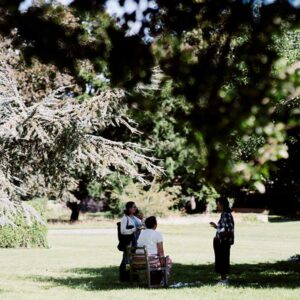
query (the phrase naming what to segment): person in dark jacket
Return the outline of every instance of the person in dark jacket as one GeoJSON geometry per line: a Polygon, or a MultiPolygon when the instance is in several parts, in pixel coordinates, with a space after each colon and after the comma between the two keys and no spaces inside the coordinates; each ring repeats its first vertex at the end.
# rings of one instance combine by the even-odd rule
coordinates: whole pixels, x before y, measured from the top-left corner
{"type": "Polygon", "coordinates": [[[234,242],[234,222],[228,200],[226,197],[221,197],[216,200],[217,205],[217,209],[222,213],[217,225],[213,222],[210,223],[211,226],[216,229],[216,234],[213,242],[215,257],[215,268],[216,272],[220,274],[221,278],[219,282],[220,285],[228,285],[229,283],[228,279],[230,264],[230,249],[234,242]]]}

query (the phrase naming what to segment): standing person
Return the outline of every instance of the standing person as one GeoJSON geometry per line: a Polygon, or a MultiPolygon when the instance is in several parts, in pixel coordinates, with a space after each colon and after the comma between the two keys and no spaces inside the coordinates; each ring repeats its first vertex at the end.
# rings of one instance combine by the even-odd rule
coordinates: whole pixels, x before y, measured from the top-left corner
{"type": "Polygon", "coordinates": [[[121,234],[127,237],[126,241],[127,241],[123,251],[123,257],[120,265],[119,270],[120,281],[125,281],[127,280],[126,275],[127,253],[127,246],[136,246],[137,242],[137,239],[142,225],[142,221],[138,218],[135,216],[137,208],[134,202],[130,201],[128,202],[127,202],[125,206],[124,215],[121,220],[120,229],[121,234]]]}
{"type": "Polygon", "coordinates": [[[215,268],[216,272],[220,274],[221,278],[218,284],[223,285],[229,285],[228,277],[230,264],[230,249],[234,242],[234,222],[228,200],[226,197],[221,197],[216,200],[217,210],[221,212],[221,217],[217,224],[210,222],[210,225],[217,230],[216,235],[213,242],[215,257],[215,268]]]}

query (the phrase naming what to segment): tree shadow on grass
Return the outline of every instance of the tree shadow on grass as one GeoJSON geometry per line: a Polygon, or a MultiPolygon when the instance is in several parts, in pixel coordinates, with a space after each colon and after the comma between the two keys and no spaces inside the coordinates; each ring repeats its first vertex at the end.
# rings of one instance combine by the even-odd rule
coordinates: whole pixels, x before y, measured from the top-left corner
{"type": "Polygon", "coordinates": [[[300,218],[298,217],[293,217],[281,216],[273,215],[269,215],[268,218],[268,222],[273,223],[280,223],[295,222],[299,222],[300,220],[300,218]]]}
{"type": "Polygon", "coordinates": [[[53,224],[70,224],[70,220],[68,219],[59,219],[49,218],[48,220],[47,218],[47,223],[52,225],[53,224]]]}
{"type": "MultiPolygon", "coordinates": [[[[277,287],[293,289],[300,286],[300,263],[283,261],[272,263],[244,264],[232,265],[231,270],[230,285],[234,287],[266,288],[272,288],[277,287]]],[[[48,283],[52,286],[64,286],[72,288],[92,291],[93,290],[118,290],[132,288],[145,287],[145,281],[140,280],[139,284],[130,285],[129,283],[120,283],[118,280],[118,267],[105,267],[103,268],[79,268],[67,270],[63,277],[51,277],[41,276],[29,277],[34,280],[48,283]]],[[[204,286],[215,285],[218,278],[214,271],[214,267],[212,264],[204,265],[194,265],[174,264],[170,280],[170,284],[178,282],[193,283],[200,281],[196,286],[204,286]]]]}

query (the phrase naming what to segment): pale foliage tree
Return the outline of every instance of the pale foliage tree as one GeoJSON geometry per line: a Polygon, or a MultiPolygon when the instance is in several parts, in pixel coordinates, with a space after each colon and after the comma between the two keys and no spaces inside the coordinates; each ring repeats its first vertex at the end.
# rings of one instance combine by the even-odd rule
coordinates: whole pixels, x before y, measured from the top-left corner
{"type": "MultiPolygon", "coordinates": [[[[65,193],[76,187],[78,175],[87,173],[95,179],[100,179],[112,172],[122,172],[144,184],[147,182],[145,175],[150,173],[154,176],[162,171],[155,163],[155,158],[146,155],[147,150],[135,143],[110,140],[102,136],[103,131],[115,127],[119,127],[129,131],[133,134],[139,134],[135,124],[128,116],[126,106],[123,101],[125,94],[123,90],[105,90],[84,101],[80,101],[66,94],[64,87],[36,102],[31,101],[27,102],[18,91],[18,85],[15,79],[14,72],[4,60],[0,64],[0,191],[1,195],[0,214],[4,215],[4,211],[14,213],[14,204],[9,204],[9,201],[18,201],[20,195],[53,195],[57,197],[64,195],[64,199],[68,200],[65,193]]],[[[10,213],[6,213],[7,218],[10,213]]]]}

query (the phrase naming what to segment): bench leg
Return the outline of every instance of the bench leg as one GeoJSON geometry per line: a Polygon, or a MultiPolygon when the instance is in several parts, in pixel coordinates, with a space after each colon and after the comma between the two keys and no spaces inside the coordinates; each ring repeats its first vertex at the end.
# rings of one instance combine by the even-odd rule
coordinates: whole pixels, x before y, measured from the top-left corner
{"type": "Polygon", "coordinates": [[[148,288],[151,288],[151,273],[149,267],[147,270],[147,280],[148,288]]]}
{"type": "Polygon", "coordinates": [[[132,286],[133,282],[133,269],[131,265],[130,267],[130,283],[132,286]]]}
{"type": "Polygon", "coordinates": [[[168,285],[168,276],[166,268],[164,271],[164,287],[167,287],[168,285]]]}

